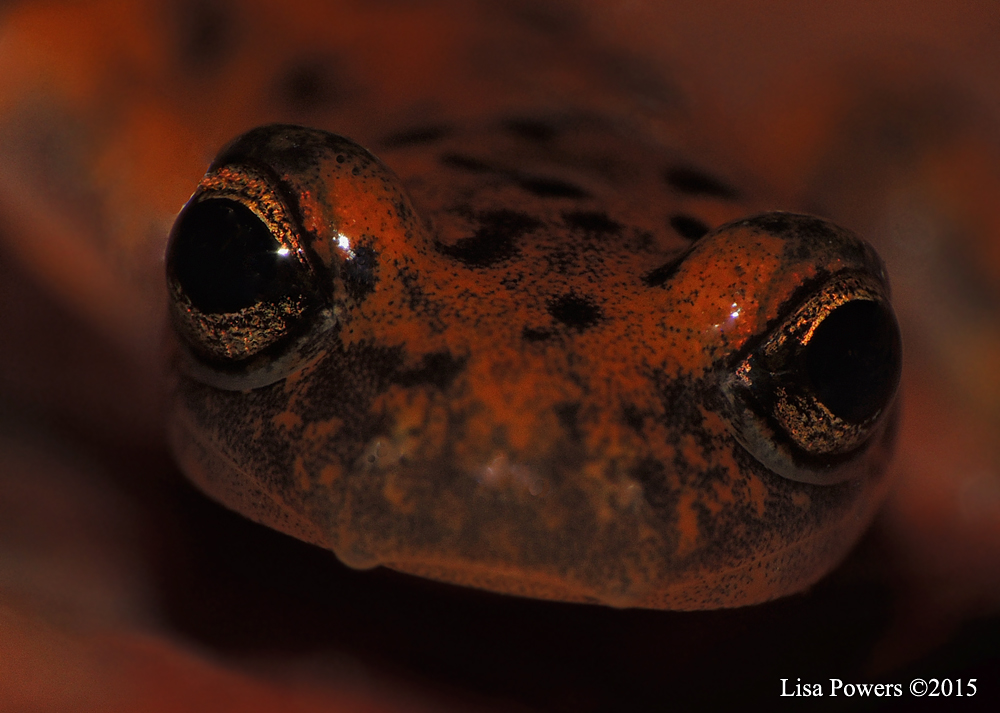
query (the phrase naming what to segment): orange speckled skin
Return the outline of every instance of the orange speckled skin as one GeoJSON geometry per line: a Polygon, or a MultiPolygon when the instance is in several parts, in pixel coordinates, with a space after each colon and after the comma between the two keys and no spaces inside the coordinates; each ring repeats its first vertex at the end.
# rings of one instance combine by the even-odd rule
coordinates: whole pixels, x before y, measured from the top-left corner
{"type": "Polygon", "coordinates": [[[694,242],[669,225],[678,214],[710,226],[752,212],[729,186],[663,180],[678,168],[676,155],[655,155],[633,135],[617,135],[588,116],[532,119],[533,132],[513,122],[388,138],[379,151],[385,164],[352,142],[320,131],[275,125],[248,133],[222,151],[212,170],[245,166],[269,174],[332,301],[337,324],[316,336],[310,359],[285,379],[253,390],[220,390],[180,376],[175,392],[173,442],[185,471],[211,496],[263,523],[331,549],[346,563],[361,567],[380,565],[459,584],[533,597],[626,606],[693,609],[746,605],[798,591],[827,572],[855,541],[881,500],[893,429],[883,424],[854,458],[852,479],[832,486],[789,481],[769,471],[735,441],[719,386],[754,345],[803,299],[804,290],[840,273],[857,272],[885,281],[882,263],[866,243],[822,220],[789,214],[733,223],[694,242]]]}

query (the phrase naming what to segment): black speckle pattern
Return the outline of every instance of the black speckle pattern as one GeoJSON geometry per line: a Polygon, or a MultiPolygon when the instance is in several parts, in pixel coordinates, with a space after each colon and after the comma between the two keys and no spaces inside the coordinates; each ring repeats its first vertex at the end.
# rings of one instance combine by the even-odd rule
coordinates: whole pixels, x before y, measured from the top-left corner
{"type": "Polygon", "coordinates": [[[354,250],[354,256],[350,259],[345,261],[342,274],[345,286],[349,295],[356,301],[360,302],[374,290],[377,282],[376,272],[375,271],[378,264],[378,257],[375,250],[366,246],[356,246],[354,250]]]}
{"type": "Polygon", "coordinates": [[[596,325],[602,320],[603,314],[595,302],[591,298],[570,293],[548,302],[548,310],[554,319],[568,327],[578,330],[583,331],[596,325]]]}
{"type": "Polygon", "coordinates": [[[456,259],[469,267],[484,268],[492,266],[509,259],[517,253],[516,239],[525,234],[541,227],[541,222],[532,216],[512,210],[498,210],[481,213],[476,216],[479,226],[471,237],[462,239],[451,245],[436,243],[437,249],[443,254],[456,259]]]}

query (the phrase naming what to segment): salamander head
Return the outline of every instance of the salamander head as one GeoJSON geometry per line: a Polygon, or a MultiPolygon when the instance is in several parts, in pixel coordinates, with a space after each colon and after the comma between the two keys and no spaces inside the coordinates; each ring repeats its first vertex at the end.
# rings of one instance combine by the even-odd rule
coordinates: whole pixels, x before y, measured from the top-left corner
{"type": "Polygon", "coordinates": [[[253,130],[224,148],[175,224],[168,253],[168,280],[176,338],[173,443],[184,470],[205,492],[260,522],[328,548],[353,567],[383,566],[459,584],[527,596],[625,606],[692,609],[752,604],[803,589],[837,564],[866,526],[884,493],[901,348],[882,262],[865,242],[822,219],[787,213],[753,214],[731,187],[670,155],[610,134],[594,122],[507,122],[487,134],[441,129],[386,141],[384,162],[348,139],[322,131],[278,124],[253,130]]]}

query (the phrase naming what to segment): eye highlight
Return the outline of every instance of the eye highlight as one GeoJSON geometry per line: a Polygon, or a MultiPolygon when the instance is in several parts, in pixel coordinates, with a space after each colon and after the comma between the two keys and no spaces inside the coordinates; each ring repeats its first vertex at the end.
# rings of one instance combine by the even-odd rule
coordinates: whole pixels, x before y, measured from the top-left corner
{"type": "Polygon", "coordinates": [[[206,314],[227,314],[281,300],[294,290],[296,266],[290,250],[275,239],[267,225],[245,204],[229,198],[209,198],[191,204],[179,218],[171,251],[169,268],[174,279],[195,308],[206,314]]]}
{"type": "Polygon", "coordinates": [[[812,292],[748,354],[743,356],[722,388],[732,408],[731,423],[735,437],[752,455],[772,470],[790,479],[823,484],[839,482],[852,476],[850,468],[841,468],[858,449],[864,448],[883,423],[892,406],[901,374],[901,342],[898,326],[883,285],[867,275],[838,275],[812,292]]]}
{"type": "Polygon", "coordinates": [[[195,377],[222,388],[249,388],[278,379],[284,374],[282,356],[294,349],[299,337],[324,304],[301,243],[299,231],[289,216],[289,210],[266,178],[245,167],[223,167],[207,176],[179,216],[172,231],[166,257],[172,320],[176,331],[191,357],[189,367],[195,377]]]}
{"type": "Polygon", "coordinates": [[[839,306],[820,323],[805,346],[806,371],[817,398],[837,417],[851,424],[861,425],[878,416],[892,397],[899,381],[900,345],[899,332],[893,314],[881,302],[857,299],[839,306]]]}

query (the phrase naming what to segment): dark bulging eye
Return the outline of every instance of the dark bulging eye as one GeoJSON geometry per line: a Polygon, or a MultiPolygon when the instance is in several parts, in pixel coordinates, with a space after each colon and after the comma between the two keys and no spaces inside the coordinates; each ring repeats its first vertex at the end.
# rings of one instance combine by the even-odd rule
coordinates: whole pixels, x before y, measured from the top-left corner
{"type": "Polygon", "coordinates": [[[263,302],[272,302],[283,296],[299,293],[297,262],[272,234],[268,226],[252,211],[240,202],[226,198],[211,198],[189,205],[177,222],[167,258],[168,275],[179,284],[194,307],[206,314],[235,313],[263,302]]]}
{"type": "Polygon", "coordinates": [[[787,311],[769,330],[764,342],[749,346],[749,353],[736,365],[723,389],[733,409],[729,413],[733,435],[753,456],[774,472],[792,480],[828,485],[858,474],[854,455],[863,453],[891,423],[893,402],[900,380],[902,364],[901,336],[885,285],[875,274],[848,272],[809,288],[810,296],[787,311]]]}
{"type": "Polygon", "coordinates": [[[301,228],[288,218],[288,209],[267,181],[250,171],[226,167],[221,175],[209,174],[194,197],[180,214],[171,233],[166,256],[171,318],[175,333],[187,348],[184,368],[198,380],[222,388],[253,388],[281,377],[308,350],[304,340],[319,326],[329,324],[329,312],[301,243],[301,228]]]}
{"type": "Polygon", "coordinates": [[[816,396],[833,414],[852,424],[862,424],[873,418],[888,405],[898,386],[901,368],[901,344],[898,326],[890,309],[882,303],[868,300],[853,300],[833,310],[817,327],[806,347],[805,367],[816,396]]]}

